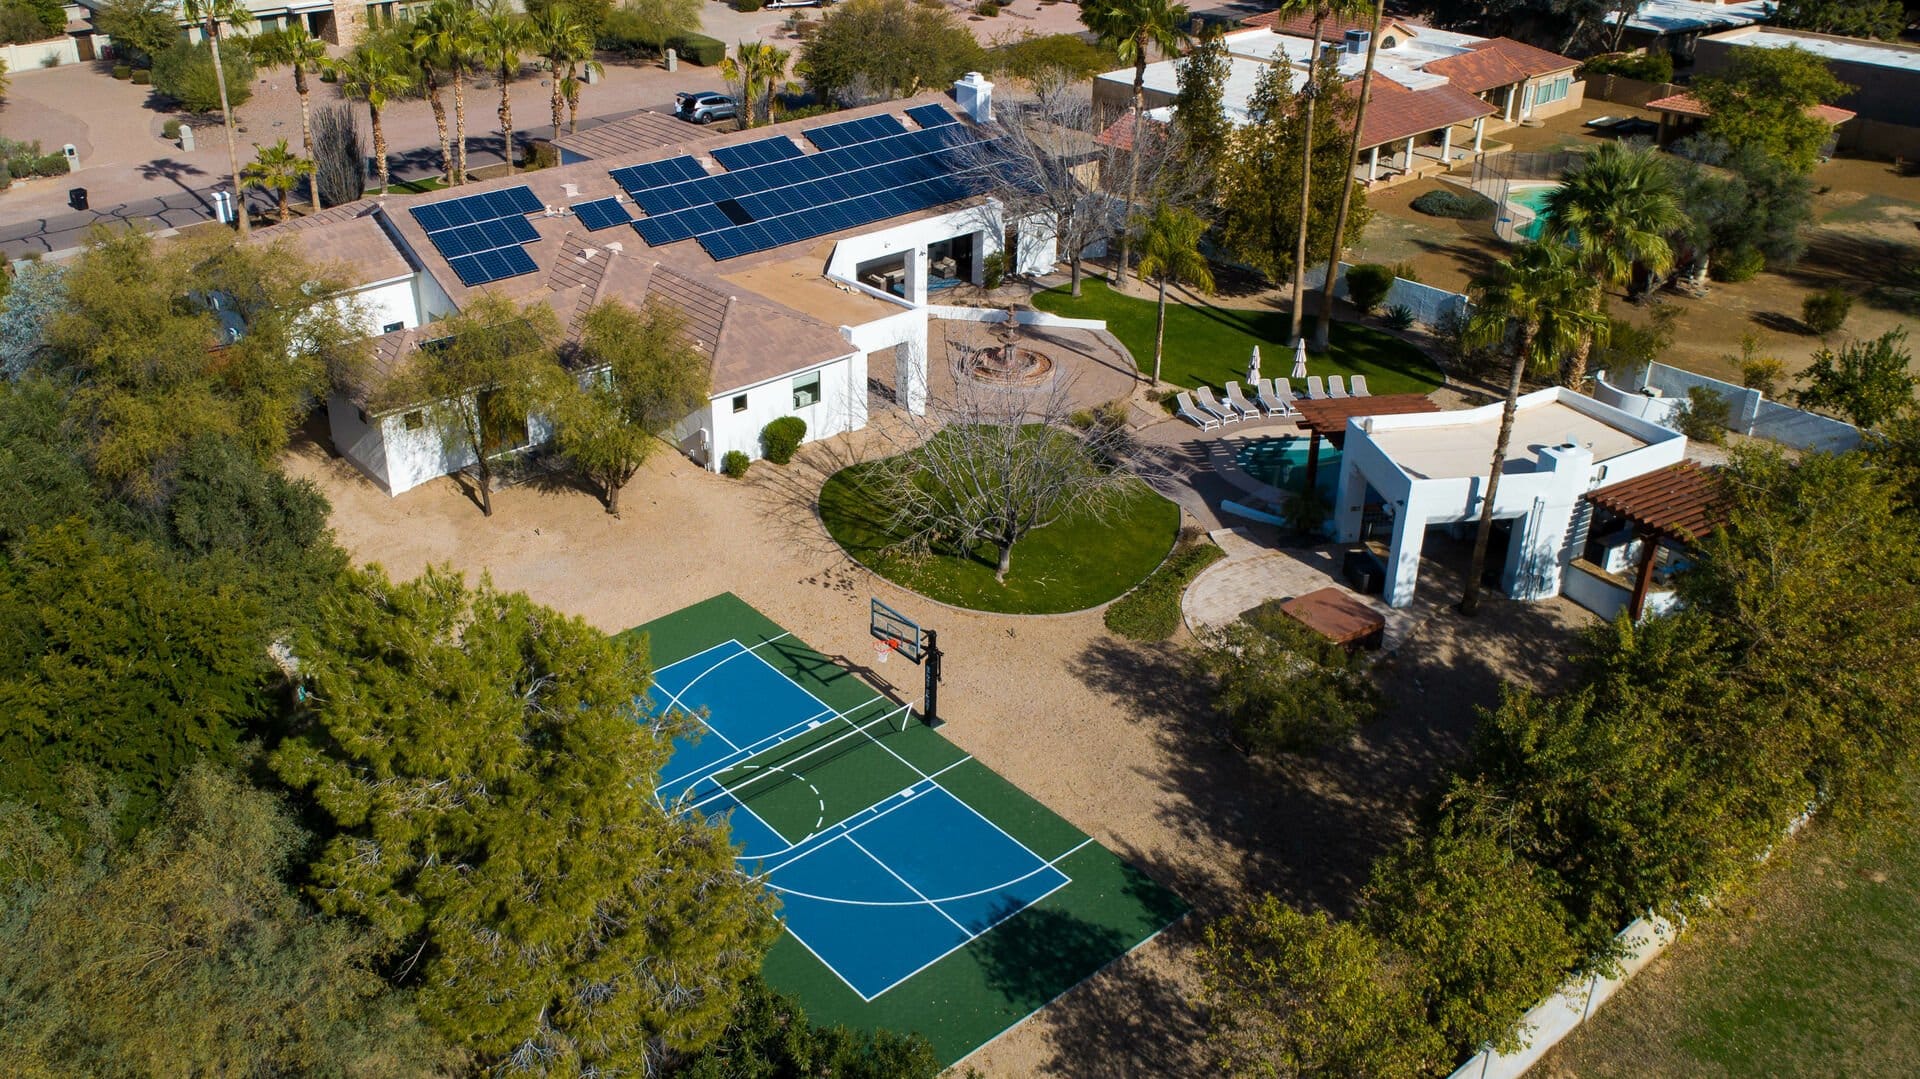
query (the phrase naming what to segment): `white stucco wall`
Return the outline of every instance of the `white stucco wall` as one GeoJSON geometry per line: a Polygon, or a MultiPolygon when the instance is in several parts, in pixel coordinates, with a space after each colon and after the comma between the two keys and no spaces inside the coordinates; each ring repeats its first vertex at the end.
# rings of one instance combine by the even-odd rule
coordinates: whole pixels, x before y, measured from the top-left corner
{"type": "Polygon", "coordinates": [[[715,395],[709,408],[688,418],[675,430],[685,449],[685,440],[704,426],[710,431],[711,451],[705,466],[716,472],[725,453],[737,450],[756,460],[761,459],[760,433],[767,423],[784,416],[796,416],[808,423],[805,441],[809,442],[857,429],[866,425],[867,358],[864,352],[855,352],[816,368],[715,395]],[[795,406],[794,386],[811,381],[818,374],[821,397],[809,405],[795,406]],[[734,411],[734,399],[745,397],[745,409],[734,411]]]}
{"type": "MultiPolygon", "coordinates": [[[[1004,227],[999,203],[989,200],[982,205],[958,210],[838,241],[828,264],[827,276],[852,281],[860,264],[917,250],[923,259],[927,245],[969,233],[979,233],[982,237],[974,265],[976,284],[983,260],[1003,248],[1004,227]]],[[[916,302],[926,302],[923,295],[916,302]]]]}
{"type": "Polygon", "coordinates": [[[416,274],[364,286],[351,291],[348,296],[363,306],[366,317],[366,332],[371,336],[387,332],[386,327],[398,322],[401,328],[414,328],[423,322],[416,274]]]}
{"type": "Polygon", "coordinates": [[[329,396],[327,407],[331,441],[340,454],[391,493],[388,481],[386,452],[380,429],[370,418],[363,419],[361,409],[343,394],[335,393],[329,396]]]}

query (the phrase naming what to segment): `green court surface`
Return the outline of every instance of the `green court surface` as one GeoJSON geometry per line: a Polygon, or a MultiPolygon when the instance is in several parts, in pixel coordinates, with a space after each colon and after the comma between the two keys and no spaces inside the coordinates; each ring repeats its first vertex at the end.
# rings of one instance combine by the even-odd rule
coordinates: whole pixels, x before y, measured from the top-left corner
{"type": "MultiPolygon", "coordinates": [[[[656,792],[663,801],[729,821],[742,866],[779,897],[786,928],[763,965],[769,983],[798,997],[816,1023],[923,1033],[946,1064],[961,1060],[1082,980],[1152,937],[1187,912],[1184,902],[959,749],[907,711],[731,594],[723,594],[630,631],[646,635],[656,672],[653,705],[677,704],[701,716],[706,734],[678,741],[656,792]]],[[[947,698],[942,718],[965,724],[966,701],[947,698]]],[[[973,657],[950,653],[947,663],[968,663],[973,657]]]]}

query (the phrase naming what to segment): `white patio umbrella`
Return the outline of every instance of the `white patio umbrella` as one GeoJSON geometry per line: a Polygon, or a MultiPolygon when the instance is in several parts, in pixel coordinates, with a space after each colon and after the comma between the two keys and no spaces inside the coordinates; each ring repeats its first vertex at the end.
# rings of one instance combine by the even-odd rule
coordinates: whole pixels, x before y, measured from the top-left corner
{"type": "Polygon", "coordinates": [[[1304,336],[1297,341],[1291,378],[1300,379],[1306,378],[1308,373],[1307,366],[1307,347],[1304,336]]]}
{"type": "Polygon", "coordinates": [[[1261,369],[1261,358],[1259,349],[1256,344],[1252,349],[1247,369],[1246,381],[1250,385],[1257,385],[1260,379],[1261,369]]]}

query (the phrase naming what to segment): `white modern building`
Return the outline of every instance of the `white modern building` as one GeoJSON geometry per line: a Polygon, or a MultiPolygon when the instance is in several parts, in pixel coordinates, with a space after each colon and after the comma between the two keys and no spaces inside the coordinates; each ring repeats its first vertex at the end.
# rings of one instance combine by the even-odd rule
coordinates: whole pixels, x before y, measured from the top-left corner
{"type": "MultiPolygon", "coordinates": [[[[1585,497],[1589,492],[1677,464],[1685,457],[1686,439],[1678,433],[1561,387],[1522,396],[1495,498],[1494,517],[1508,538],[1491,556],[1501,567],[1502,590],[1515,599],[1536,600],[1560,594],[1563,571],[1584,549],[1591,508],[1585,497]]],[[[1384,598],[1392,607],[1405,607],[1414,599],[1423,542],[1431,528],[1471,529],[1481,514],[1503,406],[1497,403],[1476,409],[1352,418],[1347,423],[1334,506],[1336,539],[1347,544],[1361,542],[1364,519],[1382,517],[1391,522],[1391,541],[1386,559],[1384,598]]]]}
{"type": "MultiPolygon", "coordinates": [[[[673,432],[684,454],[713,470],[730,450],[760,457],[759,433],[773,419],[790,415],[805,419],[809,441],[859,429],[868,422],[869,376],[885,365],[896,404],[918,413],[926,406],[929,304],[945,286],[982,280],[987,259],[1002,252],[1009,230],[997,201],[985,193],[932,202],[955,193],[954,185],[922,190],[905,174],[894,188],[857,197],[849,185],[858,172],[901,167],[911,135],[937,128],[968,144],[990,137],[990,83],[973,74],[961,86],[962,113],[941,93],[726,135],[685,124],[683,140],[597,160],[575,152],[575,163],[416,197],[362,200],[255,234],[261,243],[285,242],[339,274],[365,309],[376,360],[361,384],[340,389],[327,404],[335,448],[394,495],[472,464],[469,452],[446,447],[427,421],[423,402],[395,400],[389,391],[414,352],[437,338],[433,324],[484,293],[551,307],[570,340],[577,340],[588,310],[604,301],[666,304],[682,314],[689,336],[711,362],[712,398],[673,432]],[[457,245],[495,225],[448,225],[449,217],[495,194],[521,207],[496,223],[517,237],[488,257],[509,256],[511,272],[485,271],[457,245]],[[834,154],[829,147],[857,144],[876,149],[834,154]]],[[[1015,226],[1014,272],[1050,269],[1056,255],[1048,229],[1032,221],[1015,226]]],[[[538,445],[552,434],[541,416],[499,417],[502,453],[538,445]]],[[[947,157],[945,174],[963,172],[972,159],[947,157]]]]}

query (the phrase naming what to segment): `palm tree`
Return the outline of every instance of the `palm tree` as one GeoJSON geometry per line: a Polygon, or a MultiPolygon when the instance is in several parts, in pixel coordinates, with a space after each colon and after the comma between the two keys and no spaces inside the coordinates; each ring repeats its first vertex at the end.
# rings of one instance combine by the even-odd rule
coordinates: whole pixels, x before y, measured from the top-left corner
{"type": "Polygon", "coordinates": [[[532,18],[532,47],[537,54],[547,61],[551,75],[551,120],[554,139],[560,138],[564,104],[569,99],[562,82],[578,59],[590,56],[594,41],[592,31],[575,17],[570,6],[562,4],[551,4],[543,7],[532,18]]]}
{"type": "MultiPolygon", "coordinates": [[[[1343,179],[1341,196],[1337,206],[1331,250],[1328,259],[1312,348],[1317,352],[1329,349],[1335,284],[1356,178],[1356,168],[1350,167],[1343,179]]],[[[1385,0],[1375,0],[1369,41],[1347,155],[1351,162],[1357,162],[1361,137],[1369,102],[1384,14],[1385,0]]]]}
{"type": "Polygon", "coordinates": [[[1215,286],[1209,265],[1198,248],[1207,223],[1190,209],[1157,206],[1151,217],[1135,215],[1132,226],[1141,234],[1140,276],[1158,281],[1158,307],[1152,383],[1157,388],[1161,380],[1168,285],[1172,283],[1183,283],[1210,294],[1215,286]]]}
{"type": "Polygon", "coordinates": [[[738,85],[746,112],[745,126],[751,127],[760,122],[762,112],[766,122],[771,122],[773,95],[785,74],[790,52],[762,42],[740,42],[737,47],[735,57],[722,59],[721,74],[730,84],[738,85]]]}
{"type": "Polygon", "coordinates": [[[1604,330],[1605,323],[1588,302],[1589,279],[1579,253],[1560,241],[1530,243],[1471,283],[1479,302],[1468,325],[1468,341],[1477,344],[1497,344],[1516,336],[1501,422],[1480,507],[1480,515],[1460,606],[1462,614],[1477,614],[1480,579],[1484,571],[1498,488],[1509,446],[1523,378],[1529,370],[1551,372],[1582,340],[1604,330]]]}
{"type": "Polygon", "coordinates": [[[182,0],[182,11],[187,19],[201,24],[209,45],[219,97],[234,186],[238,232],[244,237],[250,233],[250,222],[241,185],[237,143],[228,96],[220,50],[220,26],[222,22],[252,21],[252,15],[240,0],[182,0]]]}
{"type": "MultiPolygon", "coordinates": [[[[314,157],[309,89],[307,73],[310,69],[317,73],[327,65],[326,43],[313,37],[299,20],[293,20],[283,29],[255,38],[254,53],[257,61],[267,67],[291,67],[300,106],[304,152],[310,160],[314,157]]],[[[312,190],[314,210],[320,209],[318,187],[312,190]]]]}
{"type": "Polygon", "coordinates": [[[381,114],[389,100],[406,93],[415,85],[415,77],[401,41],[394,34],[371,34],[340,60],[332,61],[329,66],[337,78],[340,92],[348,98],[365,100],[369,105],[370,124],[382,195],[387,194],[390,181],[389,159],[381,114]]]}
{"type": "MultiPolygon", "coordinates": [[[[1126,205],[1130,213],[1137,199],[1140,149],[1144,144],[1142,139],[1145,110],[1144,81],[1151,51],[1172,57],[1191,39],[1189,9],[1184,5],[1162,0],[1091,0],[1081,8],[1080,20],[1096,35],[1100,44],[1113,50],[1122,62],[1134,65],[1132,132],[1132,149],[1129,153],[1126,205]]],[[[1115,283],[1123,283],[1128,271],[1130,233],[1123,232],[1115,283]]]]}
{"type": "Polygon", "coordinates": [[[492,0],[476,22],[476,41],[489,66],[496,67],[499,80],[500,94],[498,113],[503,135],[507,174],[513,172],[514,140],[510,95],[510,84],[521,63],[520,51],[533,43],[532,30],[527,18],[509,6],[505,0],[492,0]]]}
{"type": "Polygon", "coordinates": [[[461,0],[436,0],[413,24],[412,50],[414,61],[421,73],[440,133],[443,160],[449,185],[465,183],[466,159],[464,116],[464,70],[473,50],[474,12],[461,0]],[[449,138],[444,105],[439,95],[441,70],[450,73],[454,96],[454,134],[449,138]]]}
{"type": "Polygon", "coordinates": [[[1364,9],[1364,0],[1281,0],[1279,11],[1285,13],[1310,12],[1312,17],[1312,44],[1307,60],[1307,78],[1301,92],[1305,102],[1301,144],[1300,204],[1294,265],[1290,332],[1293,343],[1301,339],[1304,314],[1305,287],[1311,207],[1311,185],[1317,100],[1323,94],[1344,92],[1336,61],[1330,65],[1322,62],[1321,53],[1326,21],[1336,15],[1349,15],[1364,9]],[[1322,85],[1329,78],[1335,85],[1322,85]]]}
{"type": "Polygon", "coordinates": [[[580,91],[587,77],[604,73],[604,65],[592,58],[590,49],[569,58],[566,73],[560,82],[568,112],[567,125],[570,134],[577,130],[580,91]]]}
{"type": "MultiPolygon", "coordinates": [[[[1575,245],[1594,287],[1588,290],[1596,312],[1604,301],[1603,289],[1629,286],[1639,268],[1656,275],[1669,271],[1675,259],[1669,237],[1685,225],[1674,174],[1651,147],[1631,148],[1610,141],[1599,146],[1563,176],[1561,186],[1550,192],[1544,209],[1547,217],[1544,235],[1575,245]]],[[[1562,376],[1563,384],[1576,389],[1583,383],[1593,342],[1589,339],[1571,352],[1562,376]]]]}
{"type": "Polygon", "coordinates": [[[406,43],[408,60],[418,72],[420,84],[426,93],[437,127],[444,173],[449,185],[455,182],[455,163],[445,107],[441,94],[439,72],[441,56],[436,42],[443,36],[439,19],[443,11],[442,4],[437,3],[407,26],[406,43]]]}
{"type": "Polygon", "coordinates": [[[277,199],[279,221],[284,222],[289,218],[289,197],[303,179],[310,178],[317,168],[311,159],[300,157],[291,151],[285,138],[276,141],[274,145],[258,148],[256,160],[241,170],[240,183],[241,188],[258,187],[273,193],[277,199]]]}

